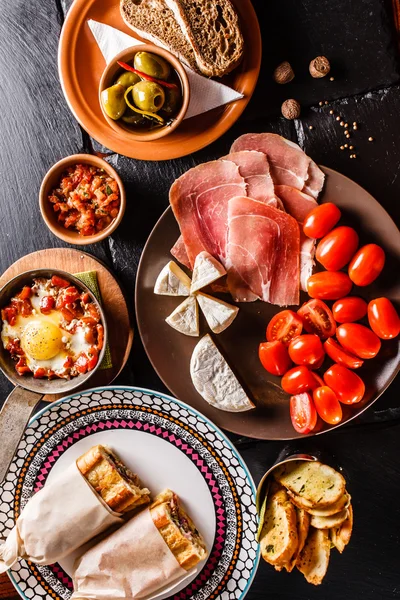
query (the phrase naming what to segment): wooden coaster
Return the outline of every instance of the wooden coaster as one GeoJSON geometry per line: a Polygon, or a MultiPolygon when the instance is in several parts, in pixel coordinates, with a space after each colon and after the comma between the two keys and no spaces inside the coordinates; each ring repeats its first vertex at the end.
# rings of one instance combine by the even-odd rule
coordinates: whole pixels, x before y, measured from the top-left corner
{"type": "MultiPolygon", "coordinates": [[[[125,365],[131,350],[133,341],[133,329],[127,304],[122,291],[116,279],[105,265],[94,257],[84,252],[69,248],[56,248],[41,250],[27,255],[18,260],[6,270],[0,278],[0,288],[12,278],[26,271],[41,268],[51,269],[56,268],[73,274],[88,271],[96,271],[98,283],[101,294],[102,306],[107,320],[109,345],[112,359],[112,368],[102,370],[98,369],[93,377],[89,379],[85,388],[109,385],[119,374],[125,365]]],[[[43,400],[51,402],[61,396],[53,395],[43,396],[43,400]]],[[[78,392],[84,388],[78,388],[78,392]]]]}

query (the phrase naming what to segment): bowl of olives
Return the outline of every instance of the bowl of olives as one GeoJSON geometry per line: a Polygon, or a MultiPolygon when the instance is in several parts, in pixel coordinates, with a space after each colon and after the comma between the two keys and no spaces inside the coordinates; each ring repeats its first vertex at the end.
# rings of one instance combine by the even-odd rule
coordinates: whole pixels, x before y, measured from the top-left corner
{"type": "Polygon", "coordinates": [[[125,135],[136,141],[152,141],[167,135],[176,129],[184,118],[188,107],[190,94],[189,83],[185,70],[179,60],[166,50],[150,44],[135,45],[123,51],[107,66],[100,81],[99,92],[100,105],[105,119],[114,130],[125,135]]]}

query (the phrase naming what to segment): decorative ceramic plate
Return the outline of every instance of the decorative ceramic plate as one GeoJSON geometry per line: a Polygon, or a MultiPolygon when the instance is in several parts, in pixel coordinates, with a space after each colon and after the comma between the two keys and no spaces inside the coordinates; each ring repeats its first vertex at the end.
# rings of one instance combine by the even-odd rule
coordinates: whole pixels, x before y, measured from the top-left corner
{"type": "Polygon", "coordinates": [[[92,137],[112,151],[134,158],[150,160],[161,160],[177,158],[194,152],[208,145],[220,137],[235,123],[246,107],[256,86],[261,62],[261,36],[257,17],[250,0],[233,0],[241,20],[242,31],[245,43],[245,51],[242,63],[230,74],[224,77],[221,81],[244,95],[243,99],[186,120],[171,134],[154,142],[133,142],[111,128],[104,119],[100,106],[98,96],[99,82],[105,66],[105,61],[86,21],[92,19],[114,27],[134,37],[134,33],[124,23],[120,15],[118,0],[109,1],[101,0],[75,0],[67,15],[60,39],[58,59],[61,84],[65,97],[72,112],[77,120],[92,137]]]}
{"type": "MultiPolygon", "coordinates": [[[[24,435],[5,481],[0,488],[0,539],[6,537],[30,497],[93,445],[101,443],[111,446],[155,494],[168,487],[177,492],[204,536],[209,552],[209,558],[199,565],[193,576],[170,590],[167,596],[173,600],[221,598],[225,600],[240,600],[245,596],[255,574],[259,558],[258,544],[255,539],[257,528],[254,484],[243,460],[223,433],[202,415],[188,406],[170,397],[145,389],[118,386],[94,389],[62,399],[50,405],[34,416],[24,435]]],[[[25,561],[16,564],[9,572],[10,578],[23,599],[68,600],[72,592],[71,569],[74,557],[70,555],[58,564],[41,567],[25,561]]]]}
{"type": "MultiPolygon", "coordinates": [[[[136,312],[139,331],[148,356],[158,374],[174,396],[181,398],[204,414],[220,427],[239,434],[255,438],[285,440],[303,436],[294,430],[290,419],[288,397],[280,387],[280,378],[270,375],[262,368],[258,356],[259,343],[265,340],[265,329],[272,316],[280,311],[279,307],[259,301],[251,303],[239,303],[240,311],[232,325],[222,333],[213,337],[255,402],[257,409],[242,413],[232,413],[219,410],[209,405],[196,391],[190,377],[190,358],[199,338],[186,336],[173,329],[165,322],[165,318],[179,305],[179,298],[154,295],[153,290],[157,276],[166,263],[171,260],[170,249],[179,236],[179,229],[171,209],[167,209],[154,228],[144,249],[138,271],[136,286],[136,312]]],[[[328,168],[323,168],[327,176],[321,202],[335,202],[342,211],[341,223],[354,226],[360,236],[360,245],[371,242],[379,243],[386,251],[386,264],[383,272],[373,284],[365,288],[354,288],[353,293],[368,300],[382,296],[390,297],[396,304],[400,304],[400,281],[398,275],[400,268],[400,233],[395,224],[383,208],[368,192],[346,177],[328,168]]],[[[373,403],[388,386],[399,371],[400,359],[400,340],[382,341],[382,349],[375,359],[368,361],[357,371],[366,383],[366,393],[362,402],[353,406],[343,405],[343,420],[341,425],[357,416],[373,403]]],[[[322,433],[334,428],[325,423],[322,427],[313,433],[322,433]]],[[[210,332],[202,316],[200,334],[210,332]]],[[[300,304],[309,299],[306,293],[301,293],[300,304]]],[[[230,298],[226,294],[219,296],[229,302],[230,298]]]]}

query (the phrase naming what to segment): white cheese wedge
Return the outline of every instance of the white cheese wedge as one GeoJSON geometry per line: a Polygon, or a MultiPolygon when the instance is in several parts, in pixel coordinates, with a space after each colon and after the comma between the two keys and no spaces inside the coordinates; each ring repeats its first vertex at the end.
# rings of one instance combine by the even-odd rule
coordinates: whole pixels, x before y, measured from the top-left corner
{"type": "Polygon", "coordinates": [[[199,337],[199,317],[197,300],[195,296],[188,296],[165,320],[169,325],[178,331],[186,335],[195,337],[199,337]]]}
{"type": "Polygon", "coordinates": [[[162,270],[157,278],[154,288],[154,293],[159,295],[178,296],[189,296],[190,292],[191,280],[177,264],[172,261],[170,261],[162,270]]]}
{"type": "Polygon", "coordinates": [[[193,384],[198,393],[211,405],[218,409],[230,412],[241,412],[249,410],[255,407],[253,403],[247,396],[241,385],[226,361],[214,343],[210,335],[207,334],[199,341],[194,350],[191,358],[190,367],[190,371],[193,384]]]}
{"type": "Polygon", "coordinates": [[[209,285],[227,273],[224,268],[212,255],[205,251],[201,251],[196,257],[193,271],[191,289],[191,294],[209,285]]]}
{"type": "Polygon", "coordinates": [[[229,327],[238,314],[239,308],[229,304],[221,300],[200,292],[199,291],[196,295],[199,305],[211,330],[216,334],[220,333],[229,327]]]}

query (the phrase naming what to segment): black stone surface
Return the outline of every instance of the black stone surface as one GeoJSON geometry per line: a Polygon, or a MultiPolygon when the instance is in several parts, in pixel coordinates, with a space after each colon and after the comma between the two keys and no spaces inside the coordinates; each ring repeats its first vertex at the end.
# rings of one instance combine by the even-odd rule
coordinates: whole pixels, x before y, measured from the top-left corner
{"type": "MultiPolygon", "coordinates": [[[[135,277],[140,254],[149,233],[168,203],[168,189],[175,178],[192,166],[226,153],[235,137],[247,131],[274,131],[296,141],[316,160],[349,176],[371,192],[399,224],[400,220],[400,139],[399,133],[400,95],[398,61],[389,1],[379,0],[254,0],[263,35],[264,57],[259,83],[253,98],[240,121],[222,138],[204,150],[179,160],[156,163],[137,161],[112,154],[109,159],[124,179],[128,194],[128,208],[122,224],[113,237],[87,250],[103,260],[115,271],[130,296],[133,309],[135,277]],[[319,53],[331,58],[334,81],[312,79],[308,74],[308,62],[319,53]],[[271,79],[272,69],[283,59],[291,60],[297,76],[291,85],[277,86],[271,79]],[[298,98],[303,107],[301,120],[291,124],[280,117],[280,102],[289,97],[298,98]],[[359,123],[350,140],[345,140],[339,123],[328,113],[332,110],[346,121],[359,123]],[[339,147],[346,142],[354,145],[357,158],[353,160],[339,147]],[[318,106],[319,100],[328,100],[330,105],[318,106]]],[[[60,30],[69,0],[4,1],[0,5],[0,94],[2,110],[0,116],[0,267],[2,271],[24,254],[42,248],[62,246],[62,242],[50,234],[40,217],[37,199],[41,180],[48,168],[57,160],[69,154],[101,148],[83,132],[72,116],[62,95],[57,72],[57,47],[60,30]]],[[[400,492],[400,413],[399,384],[397,379],[376,404],[356,422],[324,437],[289,445],[293,450],[322,451],[327,461],[344,469],[354,504],[355,528],[351,544],[342,556],[333,552],[328,574],[322,586],[317,588],[307,585],[299,573],[278,573],[262,561],[248,599],[299,600],[381,600],[400,598],[400,510],[398,500],[400,492]]],[[[276,442],[256,442],[231,436],[250,468],[256,483],[285,446],[276,442]]],[[[166,392],[145,355],[137,335],[127,367],[116,383],[135,384],[166,392]]],[[[5,398],[12,386],[0,375],[0,401],[5,398]]]]}

